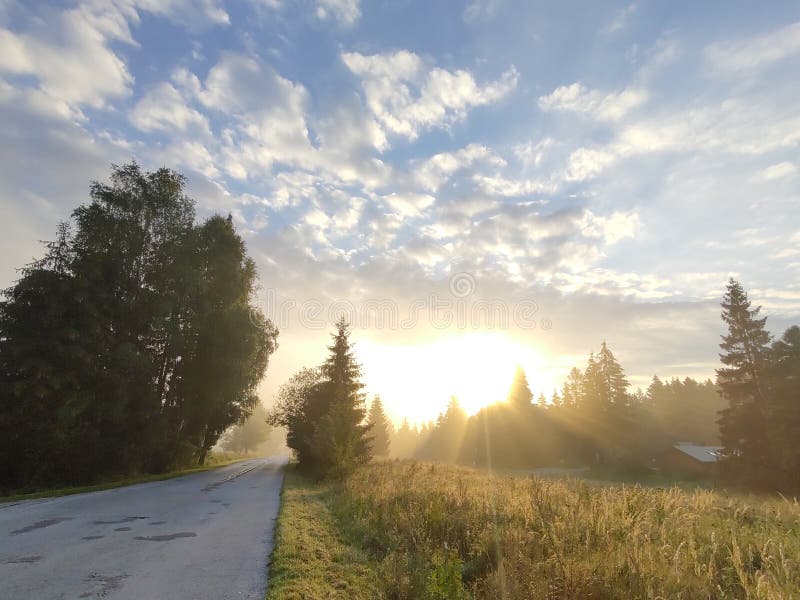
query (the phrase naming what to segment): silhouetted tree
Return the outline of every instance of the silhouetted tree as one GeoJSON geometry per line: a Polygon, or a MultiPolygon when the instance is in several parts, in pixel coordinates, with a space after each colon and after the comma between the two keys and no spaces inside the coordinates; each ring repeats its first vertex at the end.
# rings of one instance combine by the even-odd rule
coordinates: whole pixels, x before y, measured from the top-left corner
{"type": "Polygon", "coordinates": [[[369,410],[367,421],[370,427],[369,431],[371,438],[371,448],[373,456],[388,457],[390,452],[390,441],[393,431],[392,425],[385,413],[380,396],[376,395],[374,398],[369,410]]]}
{"type": "Polygon", "coordinates": [[[522,367],[517,366],[515,374],[508,397],[508,401],[512,406],[525,408],[530,407],[533,399],[533,395],[529,387],[526,375],[522,367]]]}
{"type": "Polygon", "coordinates": [[[770,445],[767,435],[767,400],[764,377],[769,351],[770,334],[765,330],[766,317],[759,317],[760,307],[752,308],[746,293],[739,282],[731,278],[722,303],[722,318],[728,328],[728,332],[722,336],[720,359],[724,367],[717,369],[717,382],[729,406],[720,412],[720,433],[727,457],[727,472],[754,482],[763,482],[768,475],[772,461],[770,445]]]}

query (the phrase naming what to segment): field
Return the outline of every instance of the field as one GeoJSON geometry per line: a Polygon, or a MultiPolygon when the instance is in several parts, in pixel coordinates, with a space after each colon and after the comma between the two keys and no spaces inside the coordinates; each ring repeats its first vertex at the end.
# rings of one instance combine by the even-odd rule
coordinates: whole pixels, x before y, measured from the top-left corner
{"type": "MultiPolygon", "coordinates": [[[[329,534],[358,554],[363,573],[374,572],[382,598],[785,598],[800,597],[800,508],[796,501],[727,495],[709,490],[658,489],[633,486],[600,486],[576,480],[492,476],[466,468],[404,461],[374,464],[362,468],[343,483],[305,487],[317,495],[319,513],[328,519],[329,534]]],[[[323,573],[327,568],[323,556],[316,568],[323,573]]],[[[281,543],[280,538],[275,557],[279,570],[281,543]]]]}

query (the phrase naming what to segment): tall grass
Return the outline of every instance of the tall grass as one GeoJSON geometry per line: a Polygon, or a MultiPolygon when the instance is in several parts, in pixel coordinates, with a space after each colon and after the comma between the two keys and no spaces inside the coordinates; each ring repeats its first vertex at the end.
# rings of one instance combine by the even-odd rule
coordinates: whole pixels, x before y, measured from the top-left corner
{"type": "Polygon", "coordinates": [[[345,481],[334,495],[333,508],[345,529],[377,558],[385,597],[392,598],[787,598],[800,597],[800,508],[796,501],[731,497],[712,491],[590,485],[582,481],[492,476],[465,468],[405,461],[367,465],[345,481]]]}

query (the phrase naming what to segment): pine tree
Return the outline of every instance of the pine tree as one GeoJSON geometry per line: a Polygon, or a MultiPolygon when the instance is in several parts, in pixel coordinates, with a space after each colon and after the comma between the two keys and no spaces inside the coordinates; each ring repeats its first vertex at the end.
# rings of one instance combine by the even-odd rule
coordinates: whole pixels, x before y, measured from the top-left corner
{"type": "Polygon", "coordinates": [[[366,415],[364,387],[360,380],[361,366],[357,363],[349,340],[350,332],[348,322],[342,317],[336,324],[337,332],[333,336],[333,343],[329,348],[330,355],[321,367],[322,381],[320,398],[326,409],[324,415],[316,425],[313,440],[313,451],[316,458],[316,465],[321,474],[334,477],[344,476],[358,465],[369,461],[371,457],[369,427],[364,421],[366,415]]]}
{"type": "Polygon", "coordinates": [[[388,457],[390,450],[390,439],[393,432],[392,426],[385,413],[380,396],[376,395],[371,404],[368,416],[369,431],[372,438],[371,443],[372,455],[382,457],[388,457]]]}
{"type": "Polygon", "coordinates": [[[533,399],[533,395],[530,389],[525,372],[520,366],[517,366],[515,374],[508,397],[508,403],[515,407],[524,409],[530,407],[533,399]]]}
{"type": "Polygon", "coordinates": [[[777,467],[781,473],[781,487],[795,493],[800,489],[800,447],[797,442],[800,437],[800,394],[798,390],[800,379],[800,327],[792,326],[783,334],[782,338],[773,344],[770,353],[770,366],[768,371],[771,402],[768,418],[768,429],[773,445],[777,467]]]}
{"type": "Polygon", "coordinates": [[[728,328],[728,333],[722,336],[720,359],[724,367],[717,369],[717,380],[723,396],[728,401],[728,407],[722,411],[719,421],[721,438],[727,455],[735,463],[730,470],[752,482],[763,482],[769,473],[772,460],[766,429],[767,401],[763,378],[769,351],[770,334],[765,329],[766,317],[759,317],[761,306],[752,308],[746,292],[738,281],[731,278],[721,305],[723,310],[721,316],[728,328]]]}

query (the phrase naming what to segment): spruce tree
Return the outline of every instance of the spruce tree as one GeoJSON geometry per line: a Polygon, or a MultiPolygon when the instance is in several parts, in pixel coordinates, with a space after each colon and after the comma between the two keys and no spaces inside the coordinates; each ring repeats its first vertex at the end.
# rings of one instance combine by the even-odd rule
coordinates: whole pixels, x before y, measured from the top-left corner
{"type": "Polygon", "coordinates": [[[316,425],[313,440],[313,452],[316,458],[316,467],[320,474],[333,477],[344,476],[358,465],[369,461],[371,456],[369,426],[364,423],[366,412],[360,366],[356,360],[349,340],[350,332],[348,322],[342,317],[336,324],[337,331],[333,336],[333,344],[328,347],[330,355],[321,368],[322,378],[320,400],[326,408],[324,415],[316,425]]]}
{"type": "Polygon", "coordinates": [[[530,389],[525,372],[521,366],[517,366],[515,374],[508,397],[508,402],[513,406],[519,408],[526,408],[530,407],[533,399],[533,395],[530,389]]]}
{"type": "Polygon", "coordinates": [[[383,405],[380,396],[376,395],[371,404],[368,417],[368,423],[370,428],[369,433],[372,438],[371,443],[372,455],[380,457],[388,457],[390,450],[390,439],[393,432],[392,426],[385,413],[383,405]]]}
{"type": "Polygon", "coordinates": [[[781,339],[775,342],[771,349],[770,366],[769,371],[770,393],[772,401],[768,417],[768,428],[774,449],[777,466],[781,472],[783,488],[792,492],[800,491],[800,447],[797,442],[800,437],[800,394],[798,394],[798,382],[800,382],[800,326],[791,326],[784,334],[781,339]]]}
{"type": "Polygon", "coordinates": [[[732,460],[730,473],[742,476],[752,482],[763,482],[770,469],[771,459],[766,427],[767,402],[764,375],[769,350],[770,334],[765,330],[766,317],[759,317],[761,306],[752,308],[746,292],[738,281],[731,278],[722,302],[722,318],[729,331],[722,336],[720,360],[724,366],[717,370],[717,380],[723,396],[728,401],[728,407],[721,411],[719,422],[721,439],[727,456],[732,460]]]}

